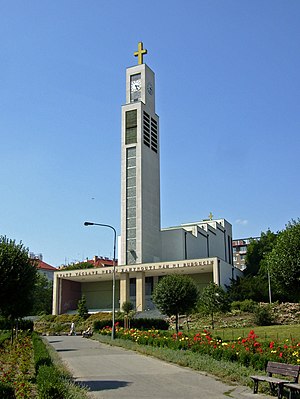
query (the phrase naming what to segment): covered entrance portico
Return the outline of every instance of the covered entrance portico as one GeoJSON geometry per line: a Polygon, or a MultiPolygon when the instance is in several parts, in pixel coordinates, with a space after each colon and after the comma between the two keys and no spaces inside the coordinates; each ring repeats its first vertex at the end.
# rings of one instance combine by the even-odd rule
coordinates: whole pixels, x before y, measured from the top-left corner
{"type": "MultiPolygon", "coordinates": [[[[121,308],[123,303],[128,301],[132,302],[136,311],[142,311],[150,309],[154,306],[151,299],[152,293],[160,278],[173,273],[189,275],[193,278],[201,291],[208,283],[212,281],[217,284],[223,286],[230,283],[228,277],[224,278],[226,276],[233,278],[234,269],[232,265],[225,262],[216,257],[210,258],[168,262],[151,263],[136,265],[116,266],[115,270],[116,284],[116,309],[121,308]]],[[[53,310],[53,314],[59,314],[68,312],[77,309],[77,302],[84,295],[86,299],[86,303],[90,312],[103,311],[111,311],[112,307],[112,291],[113,267],[102,267],[102,268],[74,270],[70,271],[56,271],[54,277],[53,310]]]]}

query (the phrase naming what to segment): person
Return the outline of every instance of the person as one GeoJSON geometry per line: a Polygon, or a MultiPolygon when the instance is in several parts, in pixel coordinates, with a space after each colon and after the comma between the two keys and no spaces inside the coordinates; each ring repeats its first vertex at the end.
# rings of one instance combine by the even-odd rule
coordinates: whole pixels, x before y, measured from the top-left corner
{"type": "Polygon", "coordinates": [[[87,329],[88,330],[83,331],[82,336],[84,337],[88,337],[92,336],[92,330],[90,325],[87,329]]]}
{"type": "Polygon", "coordinates": [[[72,321],[69,335],[71,336],[72,335],[76,335],[75,327],[75,323],[73,322],[72,321]]]}

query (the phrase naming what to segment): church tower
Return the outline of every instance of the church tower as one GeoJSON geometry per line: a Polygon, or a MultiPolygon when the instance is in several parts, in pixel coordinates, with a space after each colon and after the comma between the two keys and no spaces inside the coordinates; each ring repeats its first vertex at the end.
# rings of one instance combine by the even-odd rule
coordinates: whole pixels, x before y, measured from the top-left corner
{"type": "Polygon", "coordinates": [[[126,69],[126,104],[122,106],[122,127],[121,202],[121,243],[119,265],[126,264],[138,264],[159,261],[161,257],[160,218],[160,159],[159,136],[159,119],[155,112],[155,74],[143,61],[143,57],[146,52],[141,41],[138,45],[138,51],[133,54],[138,57],[138,65],[126,69]]]}

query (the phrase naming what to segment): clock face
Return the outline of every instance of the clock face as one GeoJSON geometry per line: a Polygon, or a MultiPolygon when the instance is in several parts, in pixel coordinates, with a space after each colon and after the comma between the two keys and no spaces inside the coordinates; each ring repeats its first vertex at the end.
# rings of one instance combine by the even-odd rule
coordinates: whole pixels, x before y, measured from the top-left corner
{"type": "Polygon", "coordinates": [[[140,74],[131,75],[130,78],[130,101],[133,102],[140,101],[141,97],[142,85],[141,74],[139,73],[140,74]]]}
{"type": "Polygon", "coordinates": [[[153,88],[151,83],[149,82],[147,85],[147,90],[150,95],[152,95],[153,91],[153,88]]]}
{"type": "Polygon", "coordinates": [[[131,83],[131,92],[136,92],[141,90],[141,79],[136,79],[138,80],[132,80],[131,83]]]}

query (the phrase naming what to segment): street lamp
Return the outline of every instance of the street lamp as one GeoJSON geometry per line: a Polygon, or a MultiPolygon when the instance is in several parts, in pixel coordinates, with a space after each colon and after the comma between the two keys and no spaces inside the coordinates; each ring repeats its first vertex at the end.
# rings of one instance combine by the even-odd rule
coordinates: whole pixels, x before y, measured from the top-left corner
{"type": "Polygon", "coordinates": [[[269,298],[269,302],[271,305],[272,301],[271,288],[271,282],[270,275],[269,264],[267,267],[268,280],[268,284],[269,298]]]}
{"type": "Polygon", "coordinates": [[[114,234],[114,241],[113,260],[113,285],[112,289],[113,293],[112,292],[113,297],[112,306],[112,328],[111,339],[114,340],[115,336],[115,276],[116,268],[115,270],[116,264],[115,252],[116,250],[116,231],[114,227],[110,225],[91,222],[84,222],[84,226],[88,226],[95,225],[103,227],[107,227],[113,230],[114,234]]]}

